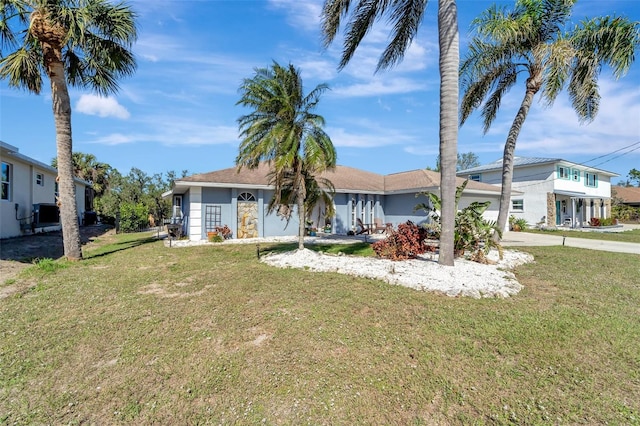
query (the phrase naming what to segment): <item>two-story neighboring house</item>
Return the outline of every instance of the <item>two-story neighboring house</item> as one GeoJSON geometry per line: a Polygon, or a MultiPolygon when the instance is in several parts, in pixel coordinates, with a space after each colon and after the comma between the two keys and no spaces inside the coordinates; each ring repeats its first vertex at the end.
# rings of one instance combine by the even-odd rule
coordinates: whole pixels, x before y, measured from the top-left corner
{"type": "MultiPolygon", "coordinates": [[[[552,226],[580,227],[589,222],[591,218],[611,218],[611,178],[619,175],[614,173],[556,158],[544,158],[514,157],[512,190],[521,192],[521,195],[512,195],[509,214],[519,218],[524,218],[530,225],[541,224],[552,226]]],[[[502,179],[502,158],[492,163],[457,172],[459,177],[467,177],[471,180],[500,186],[502,179]]]]}
{"type": "MultiPolygon", "coordinates": [[[[19,236],[29,232],[60,230],[59,210],[57,204],[58,186],[56,181],[57,173],[56,169],[20,153],[18,148],[4,142],[0,141],[1,184],[0,191],[0,239],[19,236]]],[[[81,221],[85,212],[92,209],[92,190],[88,182],[76,178],[76,200],[79,212],[78,220],[81,221]]]]}

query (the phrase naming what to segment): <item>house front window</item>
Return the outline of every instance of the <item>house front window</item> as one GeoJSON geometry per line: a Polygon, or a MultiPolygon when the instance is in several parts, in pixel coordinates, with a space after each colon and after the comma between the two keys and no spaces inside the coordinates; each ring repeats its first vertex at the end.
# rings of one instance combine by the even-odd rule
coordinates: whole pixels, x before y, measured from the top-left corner
{"type": "Polygon", "coordinates": [[[173,198],[172,219],[174,222],[178,219],[180,219],[181,220],[183,216],[182,211],[182,202],[183,200],[182,195],[175,195],[173,198]]]}
{"type": "Polygon", "coordinates": [[[351,226],[354,227],[355,227],[356,221],[356,199],[352,197],[351,200],[351,226]]]}
{"type": "Polygon", "coordinates": [[[563,166],[558,166],[557,172],[558,178],[563,179],[570,179],[570,168],[563,166]]]}
{"type": "Polygon", "coordinates": [[[7,201],[11,200],[11,188],[12,170],[12,166],[8,163],[2,162],[1,164],[0,199],[3,200],[7,200],[7,201]]]}
{"type": "Polygon", "coordinates": [[[593,173],[585,172],[585,186],[592,187],[597,187],[597,175],[593,173]]]}
{"type": "Polygon", "coordinates": [[[522,199],[513,199],[512,202],[512,211],[523,211],[524,209],[524,200],[522,199]]]}
{"type": "Polygon", "coordinates": [[[572,172],[572,180],[576,182],[579,182],[580,180],[580,171],[576,169],[573,169],[572,172]]]}
{"type": "Polygon", "coordinates": [[[469,180],[479,182],[481,181],[481,175],[479,174],[471,174],[473,175],[469,175],[469,180]]]}
{"type": "Polygon", "coordinates": [[[222,225],[221,220],[221,205],[205,205],[205,228],[206,232],[210,232],[215,231],[216,227],[220,227],[222,225]]]}
{"type": "Polygon", "coordinates": [[[44,186],[44,175],[41,173],[36,173],[36,184],[39,186],[44,186]]]}

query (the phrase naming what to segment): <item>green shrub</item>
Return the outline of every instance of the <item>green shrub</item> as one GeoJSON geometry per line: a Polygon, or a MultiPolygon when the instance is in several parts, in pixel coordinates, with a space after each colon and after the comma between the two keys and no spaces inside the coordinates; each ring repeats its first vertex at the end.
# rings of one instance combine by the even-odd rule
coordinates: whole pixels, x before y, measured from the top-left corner
{"type": "Polygon", "coordinates": [[[599,219],[599,225],[597,226],[613,226],[615,223],[615,219],[611,218],[603,218],[599,219]]]}
{"type": "Polygon", "coordinates": [[[214,235],[209,236],[208,241],[214,243],[224,242],[224,238],[222,235],[218,234],[214,235]]]}
{"type": "Polygon", "coordinates": [[[517,218],[513,215],[512,214],[509,218],[509,230],[517,232],[522,231],[527,229],[528,225],[526,219],[522,218],[517,218]]]}
{"type": "Polygon", "coordinates": [[[148,207],[140,203],[136,204],[125,202],[120,205],[120,232],[134,232],[148,227],[148,218],[149,214],[148,207]]]}

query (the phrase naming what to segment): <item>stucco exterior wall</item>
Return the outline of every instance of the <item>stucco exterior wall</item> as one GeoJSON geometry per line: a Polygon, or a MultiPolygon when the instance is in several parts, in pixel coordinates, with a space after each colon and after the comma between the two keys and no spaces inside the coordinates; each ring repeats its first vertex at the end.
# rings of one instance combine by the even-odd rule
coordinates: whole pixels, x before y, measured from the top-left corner
{"type": "MultiPolygon", "coordinates": [[[[20,223],[27,225],[31,223],[31,216],[34,204],[44,203],[51,204],[55,203],[55,180],[58,173],[26,162],[21,159],[4,154],[0,160],[11,165],[11,187],[9,200],[0,200],[0,238],[8,238],[22,235],[25,230],[21,229],[20,223]],[[36,176],[39,172],[43,176],[42,186],[36,183],[36,176]],[[16,210],[16,203],[19,208],[16,210]],[[19,221],[16,217],[23,220],[19,221]]],[[[84,185],[80,185],[82,203],[78,207],[84,207],[84,185]]],[[[60,225],[46,228],[46,231],[60,229],[60,225]]],[[[25,229],[30,230],[30,226],[25,229]]]]}
{"type": "Polygon", "coordinates": [[[385,196],[385,210],[384,223],[392,223],[395,229],[400,223],[404,223],[410,220],[416,224],[429,223],[430,219],[425,211],[420,210],[413,212],[414,207],[420,203],[428,204],[428,198],[424,196],[417,197],[412,193],[405,194],[394,194],[385,196]]]}

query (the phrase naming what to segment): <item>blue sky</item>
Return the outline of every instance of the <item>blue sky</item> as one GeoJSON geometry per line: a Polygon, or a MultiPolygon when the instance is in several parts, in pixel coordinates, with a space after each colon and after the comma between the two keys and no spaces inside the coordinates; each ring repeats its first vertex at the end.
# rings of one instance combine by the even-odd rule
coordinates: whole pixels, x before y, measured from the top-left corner
{"type": "MultiPolygon", "coordinates": [[[[430,0],[419,35],[407,52],[403,62],[391,70],[374,73],[376,62],[387,41],[388,29],[383,21],[373,28],[346,69],[337,70],[341,47],[339,40],[327,49],[322,49],[319,18],[322,0],[187,1],[137,0],[130,3],[139,15],[139,37],[134,49],[139,66],[135,75],[121,81],[119,93],[104,99],[88,92],[71,89],[74,151],[90,153],[126,174],[134,166],[148,173],[188,170],[190,174],[232,167],[239,147],[237,118],[247,111],[236,105],[241,79],[253,76],[255,68],[269,66],[274,60],[284,65],[290,62],[301,70],[306,91],[324,82],[332,89],[324,95],[316,111],[326,118],[326,129],[337,149],[339,164],[384,174],[435,166],[438,149],[438,91],[437,0],[430,0]]],[[[632,168],[640,168],[640,57],[625,77],[617,82],[606,69],[600,79],[601,106],[597,119],[588,125],[581,125],[564,95],[549,109],[536,98],[518,141],[516,155],[561,158],[618,173],[622,180],[632,168]]],[[[40,96],[8,88],[5,82],[0,82],[1,105],[0,139],[19,148],[20,152],[48,164],[56,154],[50,92],[47,85],[40,96]]],[[[505,98],[498,116],[490,131],[483,136],[480,116],[475,113],[460,130],[458,152],[475,152],[483,164],[501,158],[506,135],[524,91],[519,85],[505,98]]],[[[615,13],[640,21],[640,0],[579,0],[572,17],[576,23],[583,18],[615,13]]],[[[470,21],[494,2],[479,0],[458,0],[462,54],[466,49],[470,21]]],[[[513,1],[497,1],[510,6],[513,1]]]]}

